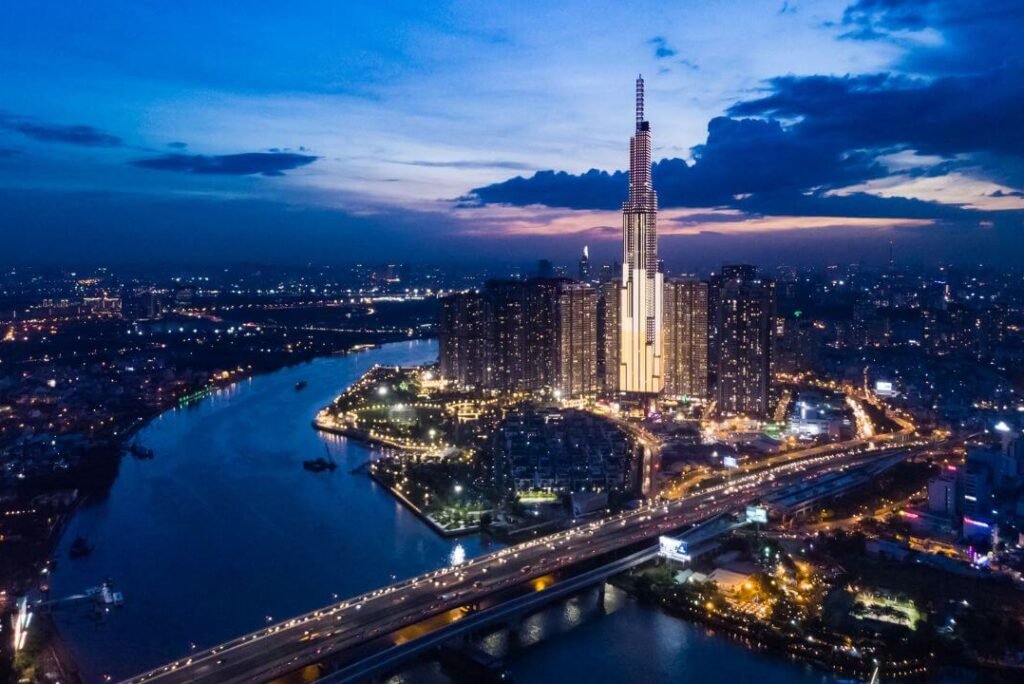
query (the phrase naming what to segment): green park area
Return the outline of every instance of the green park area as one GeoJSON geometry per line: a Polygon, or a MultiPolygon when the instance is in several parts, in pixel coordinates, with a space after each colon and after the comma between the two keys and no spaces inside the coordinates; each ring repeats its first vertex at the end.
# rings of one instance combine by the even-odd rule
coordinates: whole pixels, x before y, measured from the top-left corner
{"type": "Polygon", "coordinates": [[[430,378],[430,371],[419,368],[403,368],[376,366],[335,400],[317,419],[319,427],[346,432],[355,436],[402,448],[422,451],[446,448],[451,445],[452,423],[442,404],[434,399],[423,386],[424,380],[430,378]]]}

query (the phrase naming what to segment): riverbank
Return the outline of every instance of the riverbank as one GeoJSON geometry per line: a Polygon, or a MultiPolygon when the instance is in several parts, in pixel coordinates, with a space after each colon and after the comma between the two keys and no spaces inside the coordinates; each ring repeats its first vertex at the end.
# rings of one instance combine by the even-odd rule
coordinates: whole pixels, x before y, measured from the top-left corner
{"type": "Polygon", "coordinates": [[[402,493],[369,469],[368,476],[379,485],[384,488],[410,511],[429,526],[435,532],[444,538],[455,538],[478,533],[482,531],[481,525],[470,526],[452,529],[446,528],[442,524],[420,508],[402,493]]]}
{"type": "Polygon", "coordinates": [[[489,541],[470,535],[454,539],[443,538],[376,482],[352,470],[375,456],[365,445],[310,429],[310,418],[334,397],[339,388],[356,381],[374,362],[390,366],[426,363],[436,358],[436,343],[428,340],[388,344],[364,353],[319,358],[307,364],[260,375],[181,410],[170,411],[151,421],[138,436],[138,441],[156,452],[154,460],[124,459],[119,476],[107,496],[81,508],[64,531],[56,554],[65,558],[76,535],[86,537],[95,548],[88,557],[58,564],[50,588],[54,598],[76,594],[109,576],[124,595],[124,606],[104,617],[101,625],[83,611],[62,609],[53,615],[87,683],[100,682],[107,673],[116,680],[186,655],[193,647],[217,644],[266,624],[268,615],[276,619],[309,611],[345,596],[358,595],[391,581],[428,572],[486,551],[489,541]],[[309,473],[302,461],[324,455],[325,442],[339,466],[334,472],[309,473]],[[294,389],[300,379],[309,383],[301,392],[294,389]]]}
{"type": "MultiPolygon", "coordinates": [[[[302,373],[302,368],[319,359],[346,359],[357,353],[380,349],[377,342],[334,351],[329,355],[278,355],[274,360],[251,364],[237,363],[230,374],[215,373],[207,377],[204,385],[179,386],[177,394],[167,396],[157,405],[137,404],[133,413],[114,414],[114,422],[106,424],[95,455],[82,460],[82,468],[46,478],[24,480],[19,483],[21,494],[12,506],[19,510],[38,510],[49,526],[44,542],[37,543],[31,554],[25,553],[15,568],[5,571],[3,588],[10,597],[26,594],[47,596],[48,570],[55,566],[88,564],[87,557],[70,560],[66,543],[59,549],[71,522],[83,509],[102,504],[128,463],[141,463],[142,459],[126,458],[134,441],[146,442],[146,434],[158,420],[174,411],[192,412],[221,394],[232,395],[259,378],[283,372],[302,373]],[[55,501],[68,499],[54,495],[74,491],[74,498],[58,510],[44,509],[32,502],[40,500],[55,501]],[[191,397],[200,394],[194,401],[182,401],[182,397],[191,397]]],[[[43,659],[46,653],[58,653],[61,657],[45,657],[46,671],[74,672],[78,667],[60,638],[61,631],[51,630],[52,643],[41,644],[38,652],[43,659]]],[[[168,456],[158,445],[152,460],[146,459],[144,468],[168,456]]],[[[31,668],[38,664],[23,657],[20,662],[31,668]]],[[[86,532],[81,535],[92,545],[95,540],[86,532]]],[[[102,576],[89,578],[89,585],[95,584],[102,576]]],[[[288,391],[297,394],[294,382],[288,391]]],[[[13,668],[13,653],[7,653],[9,658],[13,668]]],[[[8,561],[17,558],[11,552],[8,561]]]]}
{"type": "Polygon", "coordinates": [[[781,626],[732,611],[715,592],[683,587],[667,588],[658,584],[638,581],[641,575],[631,573],[613,578],[611,583],[645,603],[675,618],[701,625],[718,634],[727,636],[740,642],[747,648],[810,664],[841,677],[867,681],[872,679],[877,668],[883,681],[922,681],[935,673],[934,656],[889,653],[883,644],[876,644],[870,654],[863,645],[858,649],[847,636],[822,630],[809,630],[781,626]]]}

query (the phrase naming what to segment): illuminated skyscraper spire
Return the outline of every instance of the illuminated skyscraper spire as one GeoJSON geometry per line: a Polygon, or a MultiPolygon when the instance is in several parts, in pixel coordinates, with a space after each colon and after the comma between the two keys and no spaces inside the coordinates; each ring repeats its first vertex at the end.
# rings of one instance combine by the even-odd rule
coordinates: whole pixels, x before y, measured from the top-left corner
{"type": "Polygon", "coordinates": [[[638,78],[636,82],[636,130],[639,131],[641,124],[644,120],[644,83],[642,75],[638,75],[638,78]]]}
{"type": "Polygon", "coordinates": [[[620,391],[653,396],[661,392],[663,386],[662,373],[662,308],[663,278],[658,271],[656,222],[657,200],[651,181],[651,130],[645,116],[644,82],[641,75],[636,82],[636,130],[630,141],[629,196],[623,207],[623,265],[620,315],[620,391]]]}

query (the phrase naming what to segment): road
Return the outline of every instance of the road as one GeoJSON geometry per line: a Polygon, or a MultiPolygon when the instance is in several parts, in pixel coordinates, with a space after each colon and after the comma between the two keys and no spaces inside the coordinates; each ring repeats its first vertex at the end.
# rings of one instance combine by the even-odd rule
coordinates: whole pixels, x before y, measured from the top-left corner
{"type": "MultiPolygon", "coordinates": [[[[877,460],[895,450],[868,449],[860,444],[838,452],[834,451],[788,460],[751,473],[738,474],[728,482],[706,487],[688,497],[668,502],[658,502],[491,553],[462,564],[415,577],[273,625],[126,680],[124,684],[196,682],[205,683],[264,682],[414,624],[448,613],[464,605],[479,603],[500,592],[575,565],[701,521],[817,475],[877,460]]],[[[457,619],[462,612],[450,613],[450,619],[457,619]]]]}

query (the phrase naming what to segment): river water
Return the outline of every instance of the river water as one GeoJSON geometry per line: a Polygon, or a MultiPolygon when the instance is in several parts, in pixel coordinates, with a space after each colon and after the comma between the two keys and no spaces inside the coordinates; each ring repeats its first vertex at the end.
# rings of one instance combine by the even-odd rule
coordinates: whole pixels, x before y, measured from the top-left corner
{"type": "MultiPolygon", "coordinates": [[[[260,627],[269,619],[277,620],[449,563],[454,555],[470,557],[488,550],[487,543],[475,537],[444,541],[366,476],[348,472],[372,456],[361,444],[317,433],[310,425],[313,415],[374,363],[406,365],[434,361],[438,350],[434,341],[392,343],[368,352],[321,359],[243,381],[193,405],[165,413],[139,432],[138,441],[156,452],[153,460],[126,459],[107,498],[82,508],[67,526],[57,551],[58,564],[51,582],[51,598],[75,595],[109,577],[125,596],[125,604],[99,619],[82,601],[65,603],[54,612],[61,632],[89,683],[127,676],[260,627]],[[311,474],[302,468],[302,460],[323,455],[326,446],[341,465],[334,473],[311,474]],[[80,534],[96,548],[86,558],[68,559],[70,543],[80,534]],[[294,389],[300,379],[309,382],[305,390],[294,389]]],[[[766,682],[822,682],[826,677],[805,667],[756,653],[614,594],[603,610],[581,608],[577,599],[554,607],[529,620],[512,649],[502,645],[517,682],[612,681],[673,682],[682,677],[703,682],[757,679],[766,682]]],[[[404,679],[423,681],[443,681],[435,666],[425,666],[404,679]]]]}

